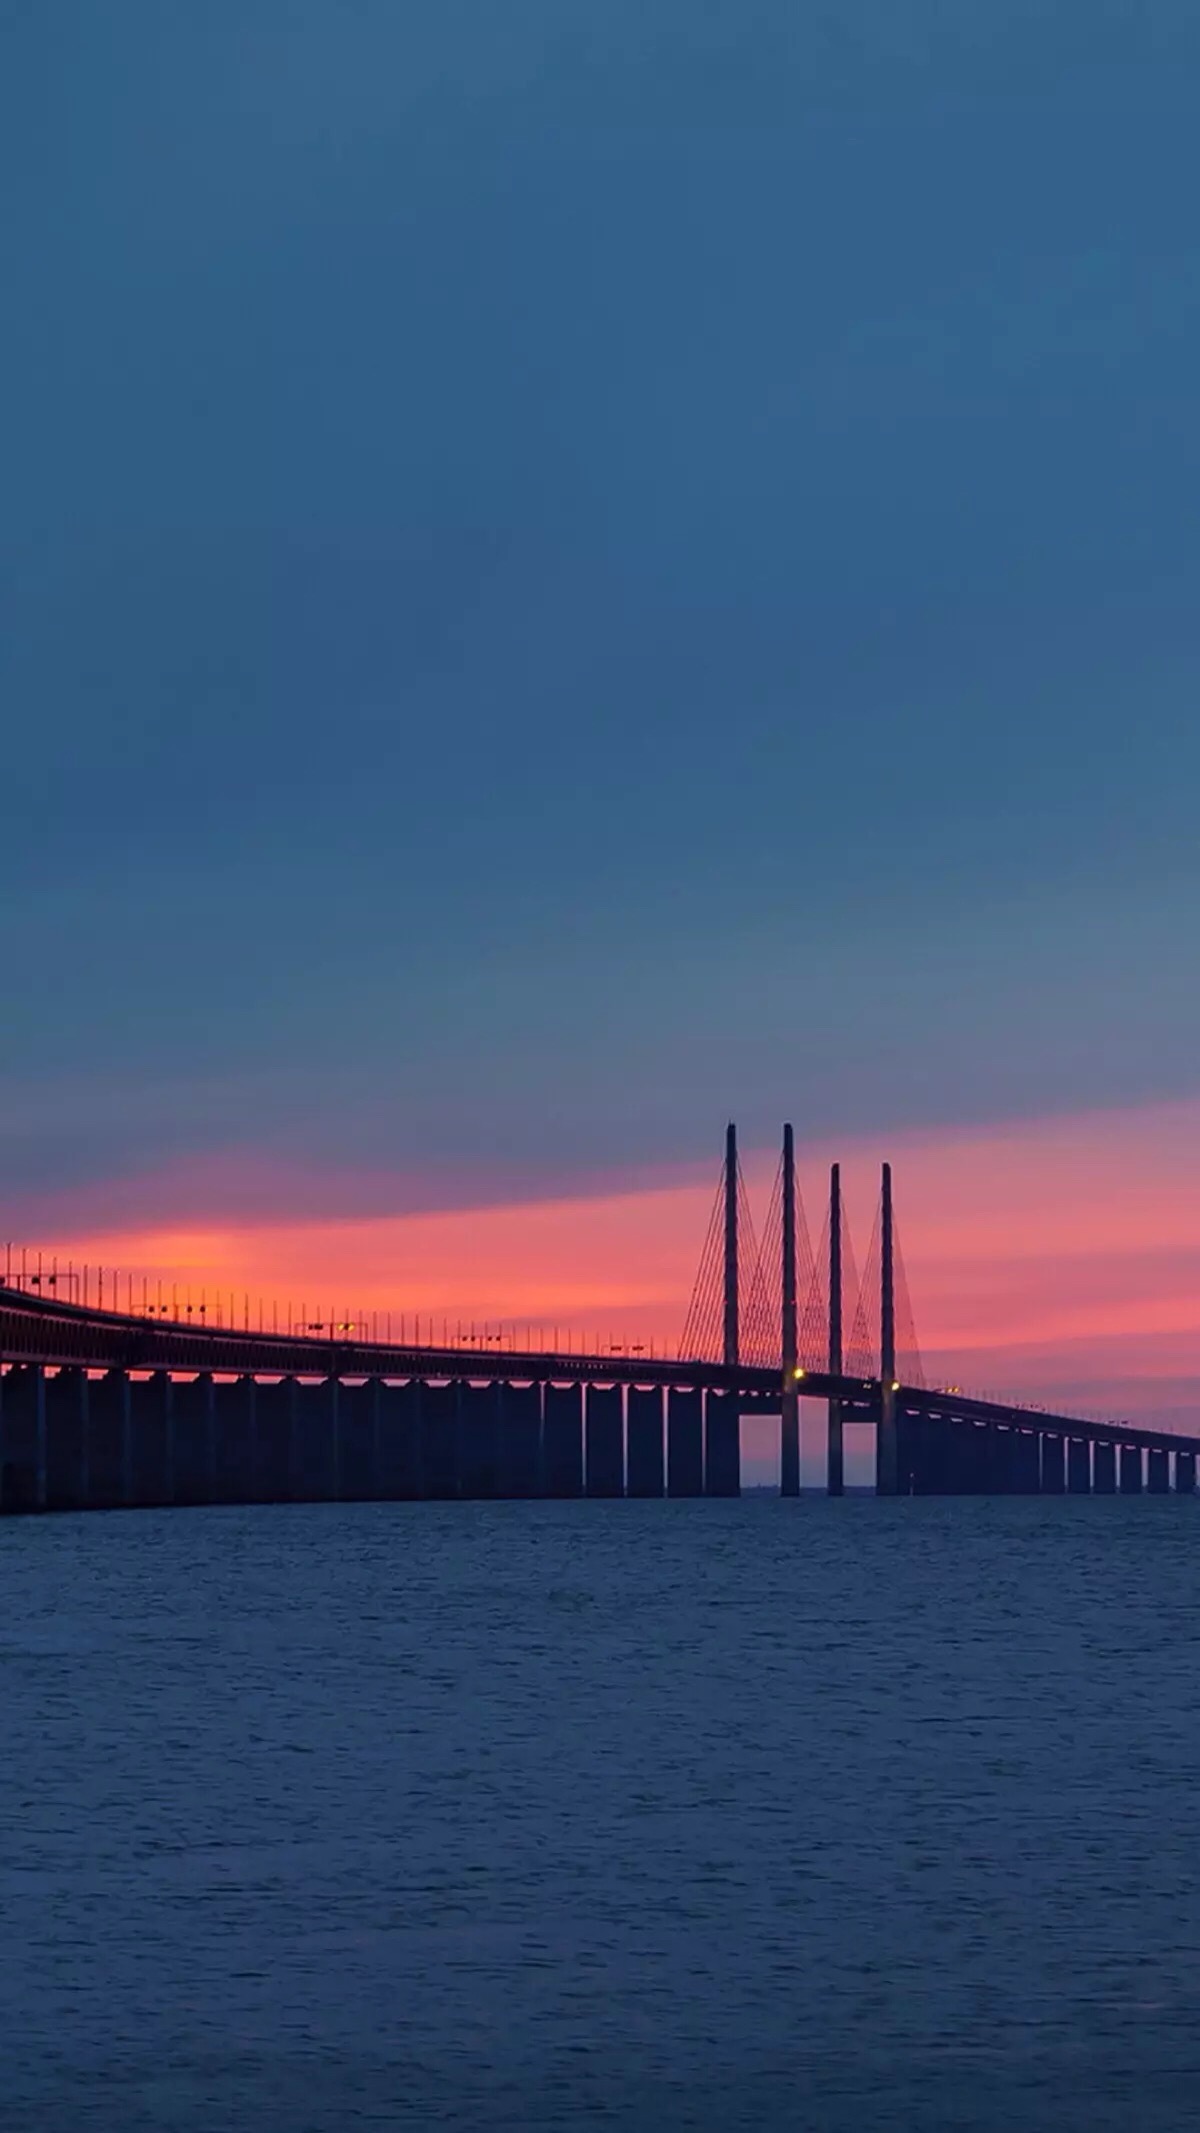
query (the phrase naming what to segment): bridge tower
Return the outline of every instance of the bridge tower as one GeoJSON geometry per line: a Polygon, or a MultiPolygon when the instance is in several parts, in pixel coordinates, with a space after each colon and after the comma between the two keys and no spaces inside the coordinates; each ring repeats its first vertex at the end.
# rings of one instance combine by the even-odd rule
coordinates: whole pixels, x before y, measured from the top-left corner
{"type": "Polygon", "coordinates": [[[723,1362],[728,1366],[738,1365],[740,1337],[739,1318],[738,1158],[736,1125],[732,1122],[727,1125],[724,1182],[724,1267],[723,1290],[723,1362]]]}
{"type": "MultiPolygon", "coordinates": [[[[843,1370],[842,1226],[840,1166],[836,1161],[831,1167],[829,1214],[829,1343],[828,1366],[830,1375],[840,1377],[843,1370]]],[[[827,1404],[827,1491],[830,1496],[841,1496],[844,1492],[844,1439],[842,1405],[840,1398],[830,1397],[827,1404]]]]}
{"type": "Polygon", "coordinates": [[[797,1314],[797,1261],[794,1141],[791,1123],[783,1126],[782,1175],[782,1384],[781,1407],[781,1497],[798,1497],[800,1490],[799,1397],[796,1374],[798,1358],[797,1314]]]}
{"type": "Polygon", "coordinates": [[[897,1495],[899,1488],[899,1457],[896,1409],[896,1363],[894,1238],[891,1164],[885,1161],[882,1167],[881,1228],[880,1412],[876,1435],[876,1495],[897,1495]]]}

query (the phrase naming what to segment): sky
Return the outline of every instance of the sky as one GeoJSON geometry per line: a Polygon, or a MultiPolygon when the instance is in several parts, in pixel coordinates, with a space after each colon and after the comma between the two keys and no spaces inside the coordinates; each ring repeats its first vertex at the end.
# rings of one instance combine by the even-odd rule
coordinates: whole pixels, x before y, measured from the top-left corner
{"type": "Polygon", "coordinates": [[[728,1116],[762,1166],[788,1115],[812,1160],[909,1166],[909,1278],[924,1344],[1005,1386],[1041,1377],[1142,1412],[1197,1398],[1195,1173],[1200,1007],[1196,961],[1200,404],[1197,393],[1200,14],[1165,0],[850,0],[798,9],[787,0],[209,0],[126,0],[116,9],[7,0],[0,125],[5,477],[0,489],[0,955],[0,1232],[135,1265],[216,1236],[229,1277],[282,1293],[300,1273],[413,1309],[418,1288],[453,1314],[681,1317],[728,1116]],[[943,1231],[970,1228],[970,1284],[943,1231]]]}

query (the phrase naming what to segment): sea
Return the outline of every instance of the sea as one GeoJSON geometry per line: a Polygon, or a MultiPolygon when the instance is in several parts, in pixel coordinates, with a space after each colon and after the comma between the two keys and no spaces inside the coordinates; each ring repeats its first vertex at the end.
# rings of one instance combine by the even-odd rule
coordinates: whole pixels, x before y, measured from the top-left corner
{"type": "Polygon", "coordinates": [[[0,1524],[0,2133],[344,2133],[361,2128],[693,2132],[1179,2133],[1200,2123],[1200,1667],[1200,1503],[1183,1499],[750,1499],[739,1502],[317,1506],[96,1514],[0,1524]]]}

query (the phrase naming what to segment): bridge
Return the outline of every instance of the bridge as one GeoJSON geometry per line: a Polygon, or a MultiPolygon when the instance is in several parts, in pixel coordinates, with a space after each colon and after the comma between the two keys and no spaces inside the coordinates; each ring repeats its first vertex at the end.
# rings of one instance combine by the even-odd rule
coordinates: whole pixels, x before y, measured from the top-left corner
{"type": "Polygon", "coordinates": [[[1199,1437],[1030,1408],[924,1384],[895,1220],[891,1166],[884,1163],[876,1223],[861,1284],[856,1287],[838,1165],[832,1166],[824,1235],[813,1252],[797,1187],[792,1129],[787,1127],[762,1241],[755,1238],[732,1125],[679,1354],[663,1357],[615,1344],[589,1352],[571,1343],[482,1344],[473,1332],[424,1341],[367,1318],[322,1320],[273,1309],[271,1327],[235,1303],[162,1302],[161,1286],[126,1282],[126,1309],[104,1276],[9,1250],[0,1291],[0,1513],[254,1502],[738,1496],[742,1415],[779,1416],[781,1494],[800,1494],[800,1397],[826,1404],[828,1493],[843,1493],[845,1427],[856,1422],[874,1428],[879,1495],[1195,1493],[1199,1437]]]}

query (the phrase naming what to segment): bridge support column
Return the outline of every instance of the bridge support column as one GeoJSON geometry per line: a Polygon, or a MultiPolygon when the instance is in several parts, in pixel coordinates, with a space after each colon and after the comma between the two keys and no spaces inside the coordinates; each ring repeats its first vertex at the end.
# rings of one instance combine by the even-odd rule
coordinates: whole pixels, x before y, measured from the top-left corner
{"type": "Polygon", "coordinates": [[[508,1499],[520,1500],[538,1498],[543,1494],[541,1463],[541,1386],[537,1383],[518,1385],[506,1382],[500,1386],[500,1419],[501,1494],[508,1499]]]}
{"type": "Polygon", "coordinates": [[[1143,1469],[1141,1446],[1121,1445],[1119,1463],[1120,1493],[1143,1493],[1143,1469]]]}
{"type": "Polygon", "coordinates": [[[20,1364],[8,1369],[0,1383],[0,1512],[30,1512],[45,1509],[47,1498],[46,1454],[46,1374],[41,1364],[20,1364]]]}
{"type": "Polygon", "coordinates": [[[171,1503],[169,1441],[172,1401],[172,1387],[168,1372],[156,1372],[150,1379],[130,1382],[129,1393],[131,1452],[129,1502],[142,1507],[162,1506],[171,1503]]]}
{"type": "Polygon", "coordinates": [[[1041,1438],[1041,1493],[1060,1494],[1065,1493],[1065,1447],[1063,1438],[1059,1435],[1045,1432],[1041,1438]]]}
{"type": "Polygon", "coordinates": [[[1016,1434],[1017,1485],[1018,1493],[1029,1494],[1041,1493],[1041,1436],[1037,1430],[1019,1430],[1016,1434]]]}
{"type": "Polygon", "coordinates": [[[257,1384],[255,1398],[258,1463],[257,1482],[259,1501],[277,1503],[290,1501],[294,1494],[293,1459],[295,1380],[285,1376],[276,1383],[257,1384]]]}
{"type": "Polygon", "coordinates": [[[899,1488],[899,1456],[897,1436],[896,1403],[897,1394],[894,1289],[894,1237],[891,1164],[886,1162],[882,1166],[881,1229],[881,1402],[876,1434],[876,1494],[883,1496],[896,1495],[899,1488]]]}
{"type": "Polygon", "coordinates": [[[386,1501],[419,1501],[423,1493],[421,1453],[421,1386],[417,1380],[396,1384],[383,1380],[380,1384],[380,1495],[386,1501]]]}
{"type": "Polygon", "coordinates": [[[242,1375],[233,1380],[213,1384],[213,1402],[216,1446],[213,1491],[214,1501],[230,1504],[243,1504],[253,1500],[257,1463],[255,1452],[255,1382],[251,1375],[242,1375]]]}
{"type": "MultiPolygon", "coordinates": [[[[830,1375],[840,1377],[843,1369],[842,1223],[840,1179],[840,1165],[834,1162],[830,1172],[828,1296],[828,1366],[830,1375]]],[[[827,1494],[840,1497],[844,1492],[844,1439],[842,1405],[838,1398],[830,1398],[827,1404],[827,1494]]]]}
{"type": "Polygon", "coordinates": [[[703,1493],[703,1450],[702,1395],[698,1389],[670,1387],[667,1396],[667,1492],[670,1497],[700,1497],[703,1493]]]}
{"type": "Polygon", "coordinates": [[[1157,1494],[1168,1493],[1170,1488],[1169,1455],[1165,1448],[1156,1447],[1149,1450],[1147,1461],[1147,1487],[1149,1492],[1157,1494]]]}
{"type": "Polygon", "coordinates": [[[738,1497],[740,1493],[740,1415],[737,1395],[726,1391],[708,1391],[705,1396],[705,1494],[711,1497],[738,1497]]]}
{"type": "Polygon", "coordinates": [[[600,1387],[588,1384],[585,1397],[585,1487],[588,1498],[614,1499],[624,1496],[623,1398],[621,1385],[600,1387]]]}
{"type": "Polygon", "coordinates": [[[341,1385],[339,1403],[341,1446],[341,1498],[350,1502],[368,1502],[376,1500],[379,1494],[378,1471],[379,1444],[378,1379],[369,1378],[357,1385],[341,1385]]]}
{"type": "Polygon", "coordinates": [[[431,1500],[453,1500],[458,1494],[456,1445],[457,1394],[454,1383],[431,1383],[422,1380],[419,1386],[420,1458],[425,1497],[431,1500]]]}
{"type": "Polygon", "coordinates": [[[87,1438],[88,1381],[85,1369],[70,1367],[59,1370],[53,1378],[47,1378],[45,1387],[47,1454],[46,1504],[48,1509],[76,1510],[88,1507],[87,1438]]]}
{"type": "Polygon", "coordinates": [[[485,1500],[505,1496],[508,1477],[501,1449],[501,1385],[493,1383],[475,1384],[461,1380],[456,1386],[456,1408],[454,1422],[458,1495],[464,1499],[485,1500]]]}
{"type": "MultiPolygon", "coordinates": [[[[215,1501],[214,1480],[215,1453],[214,1386],[210,1373],[201,1373],[193,1379],[175,1383],[172,1388],[174,1431],[174,1500],[181,1505],[203,1505],[215,1501]]],[[[96,1500],[96,1481],[93,1475],[93,1500],[96,1500]]],[[[93,1407],[97,1387],[92,1385],[93,1407]]]]}
{"type": "Polygon", "coordinates": [[[564,1500],[578,1499],[583,1493],[583,1387],[577,1384],[559,1385],[547,1384],[544,1397],[543,1440],[544,1491],[547,1497],[564,1500]]]}
{"type": "Polygon", "coordinates": [[[660,1389],[631,1386],[628,1393],[627,1424],[627,1495],[631,1497],[662,1497],[664,1484],[662,1396],[660,1389]]]}
{"type": "Polygon", "coordinates": [[[967,1419],[950,1426],[948,1432],[951,1466],[951,1493],[986,1494],[991,1492],[993,1461],[993,1431],[990,1425],[967,1419]]]}
{"type": "Polygon", "coordinates": [[[780,1443],[780,1494],[786,1498],[799,1497],[801,1483],[800,1436],[800,1411],[797,1372],[798,1358],[796,1208],[796,1195],[793,1130],[789,1122],[783,1129],[782,1167],[781,1171],[782,1217],[781,1293],[782,1299],[781,1346],[782,1369],[780,1443]]]}
{"type": "Polygon", "coordinates": [[[1117,1483],[1116,1446],[1111,1440],[1096,1440],[1093,1445],[1093,1493],[1107,1495],[1116,1493],[1117,1483]]]}
{"type": "Polygon", "coordinates": [[[1178,1451],[1175,1457],[1175,1488],[1177,1493],[1192,1495],[1196,1491],[1196,1455],[1194,1451],[1178,1451]]]}
{"type": "Polygon", "coordinates": [[[131,1461],[130,1426],[130,1386],[127,1373],[121,1370],[110,1370],[89,1385],[89,1456],[92,1505],[96,1508],[122,1508],[130,1499],[131,1461]]]}
{"type": "Polygon", "coordinates": [[[1091,1494],[1091,1466],[1090,1445],[1087,1439],[1071,1438],[1067,1446],[1067,1479],[1068,1491],[1073,1494],[1091,1494]]]}

